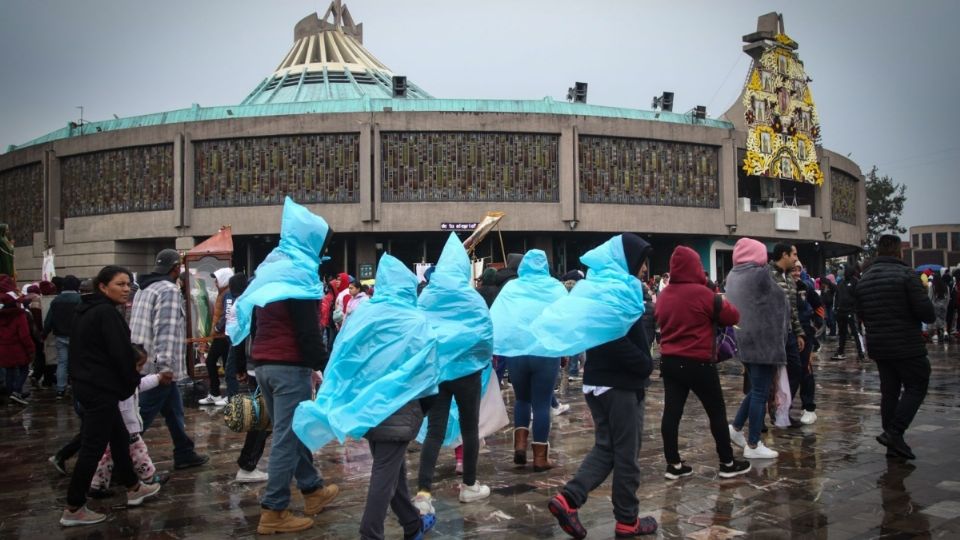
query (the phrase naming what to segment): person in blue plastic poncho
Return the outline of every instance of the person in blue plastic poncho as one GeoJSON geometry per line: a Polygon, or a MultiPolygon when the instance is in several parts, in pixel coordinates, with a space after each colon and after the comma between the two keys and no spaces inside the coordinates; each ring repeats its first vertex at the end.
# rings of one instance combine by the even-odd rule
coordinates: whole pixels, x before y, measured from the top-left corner
{"type": "Polygon", "coordinates": [[[348,437],[368,439],[373,459],[369,490],[360,528],[361,538],[382,539],[387,508],[392,508],[404,530],[405,538],[418,538],[436,522],[433,513],[422,517],[411,501],[406,482],[405,454],[410,441],[415,438],[424,417],[419,399],[438,392],[437,338],[425,315],[417,306],[417,277],[396,258],[385,254],[380,260],[376,275],[376,294],[352,313],[349,324],[343,326],[338,336],[315,401],[303,401],[295,413],[294,429],[302,441],[314,451],[335,438],[342,442],[348,437]]]}
{"type": "Polygon", "coordinates": [[[302,531],[313,526],[313,518],[295,516],[289,511],[291,478],[295,478],[304,499],[304,513],[309,516],[319,513],[340,491],[335,484],[326,485],[314,466],[312,453],[297,437],[292,428],[294,412],[299,403],[311,397],[313,371],[323,369],[328,359],[319,330],[319,305],[323,292],[318,272],[322,253],[332,233],[325,221],[287,197],[283,208],[280,243],[256,270],[255,277],[234,304],[235,320],[227,325],[227,332],[233,342],[239,343],[249,334],[252,315],[256,308],[256,329],[251,350],[257,381],[273,425],[273,437],[268,469],[268,482],[261,499],[261,516],[257,531],[261,534],[302,531]]]}
{"type": "Polygon", "coordinates": [[[532,414],[534,466],[534,472],[549,470],[552,466],[548,459],[550,424],[550,404],[562,354],[550,354],[531,333],[531,325],[547,306],[568,294],[561,282],[550,276],[546,255],[541,249],[527,251],[519,265],[518,278],[507,282],[499,293],[490,310],[494,331],[494,354],[507,357],[507,367],[515,395],[514,418],[514,463],[521,466],[527,463],[527,450],[532,414]]]}
{"type": "Polygon", "coordinates": [[[418,299],[419,306],[426,314],[438,337],[437,355],[440,368],[439,393],[429,408],[428,431],[422,447],[418,483],[418,493],[413,502],[422,514],[434,513],[430,494],[433,476],[440,448],[446,437],[452,397],[456,399],[460,433],[463,441],[463,481],[460,486],[459,501],[474,502],[487,498],[490,493],[489,487],[475,481],[479,451],[479,413],[484,377],[491,365],[493,341],[493,329],[489,311],[483,298],[471,284],[471,267],[466,251],[455,233],[451,233],[429,281],[418,299]]]}
{"type": "Polygon", "coordinates": [[[583,376],[583,389],[595,428],[595,445],[582,462],[575,475],[547,505],[565,532],[575,538],[584,538],[588,533],[578,519],[578,508],[584,505],[590,492],[599,486],[613,473],[611,496],[616,520],[615,533],[616,538],[631,538],[655,532],[658,525],[653,517],[639,517],[639,501],[636,494],[640,483],[640,470],[637,461],[643,425],[645,391],[653,365],[641,317],[643,310],[642,286],[639,280],[651,251],[650,245],[636,235],[626,233],[615,237],[581,257],[581,262],[589,268],[587,275],[571,292],[571,296],[552,305],[534,325],[537,336],[543,341],[552,336],[541,335],[545,329],[564,324],[576,313],[589,320],[568,335],[550,342],[551,346],[562,349],[580,350],[587,345],[587,356],[583,376]]]}

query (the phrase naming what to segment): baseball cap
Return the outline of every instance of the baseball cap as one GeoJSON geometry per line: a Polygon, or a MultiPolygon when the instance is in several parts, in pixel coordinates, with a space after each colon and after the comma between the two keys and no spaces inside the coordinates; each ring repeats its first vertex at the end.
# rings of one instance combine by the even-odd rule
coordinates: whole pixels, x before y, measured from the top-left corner
{"type": "Polygon", "coordinates": [[[180,264],[180,253],[174,249],[164,249],[157,254],[155,266],[153,269],[153,273],[165,274],[170,272],[174,267],[180,264]]]}

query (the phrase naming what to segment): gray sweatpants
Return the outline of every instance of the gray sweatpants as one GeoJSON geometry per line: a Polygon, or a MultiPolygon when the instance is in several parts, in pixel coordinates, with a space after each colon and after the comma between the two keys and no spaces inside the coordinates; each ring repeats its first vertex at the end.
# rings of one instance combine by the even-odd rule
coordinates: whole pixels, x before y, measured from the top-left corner
{"type": "Polygon", "coordinates": [[[393,510],[404,530],[405,535],[411,535],[419,530],[421,521],[418,510],[412,503],[408,489],[405,462],[407,448],[410,442],[375,442],[369,441],[373,462],[369,488],[366,503],[359,530],[362,539],[384,540],[384,525],[388,506],[393,510]]]}
{"type": "Polygon", "coordinates": [[[568,503],[577,508],[585,504],[589,493],[599,487],[613,471],[612,499],[615,517],[619,522],[634,523],[639,516],[639,501],[636,494],[639,486],[640,472],[638,461],[643,425],[644,403],[644,390],[626,390],[613,388],[596,397],[591,393],[584,395],[595,425],[595,445],[582,462],[575,476],[564,487],[562,491],[568,503]]]}

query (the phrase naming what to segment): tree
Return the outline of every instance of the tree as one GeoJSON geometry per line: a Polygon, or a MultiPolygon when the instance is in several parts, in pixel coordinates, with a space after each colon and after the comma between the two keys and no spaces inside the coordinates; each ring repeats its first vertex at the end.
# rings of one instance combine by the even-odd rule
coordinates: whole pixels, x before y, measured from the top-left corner
{"type": "Polygon", "coordinates": [[[897,234],[903,234],[908,230],[899,224],[906,198],[906,185],[898,184],[888,175],[879,176],[875,165],[866,176],[867,218],[867,239],[864,248],[868,256],[873,256],[876,252],[877,243],[881,235],[890,233],[897,234]]]}

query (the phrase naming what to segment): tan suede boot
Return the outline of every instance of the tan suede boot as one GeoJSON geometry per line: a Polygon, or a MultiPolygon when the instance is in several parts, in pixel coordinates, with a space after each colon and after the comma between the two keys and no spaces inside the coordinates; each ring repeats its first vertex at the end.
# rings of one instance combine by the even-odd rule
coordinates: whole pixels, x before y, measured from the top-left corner
{"type": "Polygon", "coordinates": [[[529,433],[529,428],[520,427],[515,429],[514,434],[514,463],[518,465],[525,465],[527,462],[527,449],[529,433]]]}
{"type": "Polygon", "coordinates": [[[314,524],[314,519],[306,517],[298,517],[294,515],[287,509],[280,511],[261,509],[261,515],[259,524],[257,530],[257,534],[270,534],[302,531],[311,528],[314,524]]]}
{"type": "Polygon", "coordinates": [[[339,487],[335,484],[329,484],[317,490],[312,493],[303,495],[304,499],[304,511],[305,515],[312,516],[318,514],[336,497],[339,492],[339,487]]]}
{"type": "Polygon", "coordinates": [[[532,443],[533,455],[533,468],[534,472],[541,472],[552,469],[554,465],[548,460],[549,443],[537,443],[532,443]]]}

